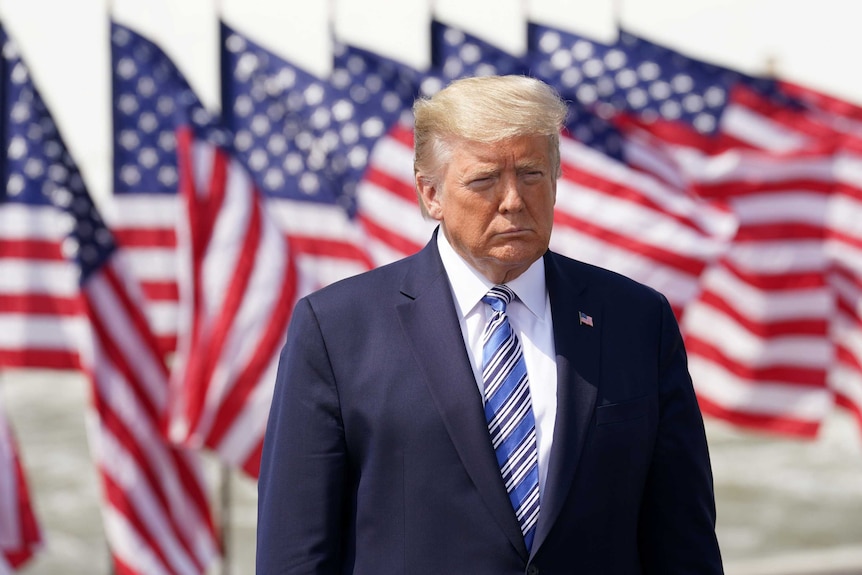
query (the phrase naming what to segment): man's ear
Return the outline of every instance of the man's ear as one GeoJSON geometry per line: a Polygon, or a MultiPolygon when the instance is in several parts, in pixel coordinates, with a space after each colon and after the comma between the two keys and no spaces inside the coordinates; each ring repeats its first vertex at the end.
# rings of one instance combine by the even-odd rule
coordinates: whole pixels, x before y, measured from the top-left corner
{"type": "Polygon", "coordinates": [[[419,173],[415,173],[415,184],[423,214],[424,215],[438,221],[442,220],[442,209],[440,203],[440,196],[439,191],[436,185],[432,183],[431,179],[419,173]]]}

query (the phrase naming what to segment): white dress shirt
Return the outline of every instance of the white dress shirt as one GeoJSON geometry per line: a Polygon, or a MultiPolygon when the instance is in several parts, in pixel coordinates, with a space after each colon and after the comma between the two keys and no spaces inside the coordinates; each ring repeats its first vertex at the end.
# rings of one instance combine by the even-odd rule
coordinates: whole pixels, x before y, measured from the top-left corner
{"type": "MultiPolygon", "coordinates": [[[[557,399],[557,378],[551,309],[545,283],[544,262],[540,257],[521,276],[506,284],[518,297],[506,307],[512,328],[520,340],[526,364],[536,428],[538,456],[540,498],[544,491],[555,422],[557,399]]],[[[472,367],[480,393],[484,398],[482,374],[482,333],[492,313],[490,306],[481,301],[493,284],[456,253],[441,230],[437,235],[438,249],[449,280],[463,337],[472,362],[472,367]]]]}

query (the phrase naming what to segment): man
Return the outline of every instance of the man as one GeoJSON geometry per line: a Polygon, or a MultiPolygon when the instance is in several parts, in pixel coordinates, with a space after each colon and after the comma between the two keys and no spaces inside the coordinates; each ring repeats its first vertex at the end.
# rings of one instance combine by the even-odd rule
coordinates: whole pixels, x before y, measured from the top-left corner
{"type": "Polygon", "coordinates": [[[415,180],[424,212],[440,224],[429,244],[417,255],[320,290],[297,303],[282,356],[265,440],[259,488],[257,571],[259,575],[308,573],[501,575],[527,573],[702,575],[723,572],[714,530],[715,508],[707,446],[678,327],[664,296],[619,275],[548,252],[560,164],[558,144],[567,107],[547,85],[532,79],[511,76],[463,79],[415,105],[415,180]]]}

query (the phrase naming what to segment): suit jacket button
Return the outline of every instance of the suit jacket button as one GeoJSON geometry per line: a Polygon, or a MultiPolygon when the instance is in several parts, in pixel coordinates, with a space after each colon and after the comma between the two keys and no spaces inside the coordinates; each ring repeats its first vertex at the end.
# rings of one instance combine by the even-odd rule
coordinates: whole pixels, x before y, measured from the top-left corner
{"type": "Polygon", "coordinates": [[[539,573],[539,568],[535,565],[529,565],[526,571],[526,575],[538,575],[539,573]]]}

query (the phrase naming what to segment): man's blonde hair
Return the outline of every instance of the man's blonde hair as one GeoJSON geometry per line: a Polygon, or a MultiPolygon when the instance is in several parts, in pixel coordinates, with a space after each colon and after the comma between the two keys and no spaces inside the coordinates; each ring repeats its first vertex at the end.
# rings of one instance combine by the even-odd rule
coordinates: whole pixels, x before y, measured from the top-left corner
{"type": "Polygon", "coordinates": [[[460,139],[486,143],[493,143],[521,136],[548,136],[552,167],[557,178],[560,172],[559,135],[567,114],[567,106],[554,89],[542,82],[533,78],[511,75],[464,78],[453,82],[432,97],[419,99],[414,103],[414,169],[417,175],[429,183],[437,183],[442,165],[448,161],[451,144],[460,139]]]}

